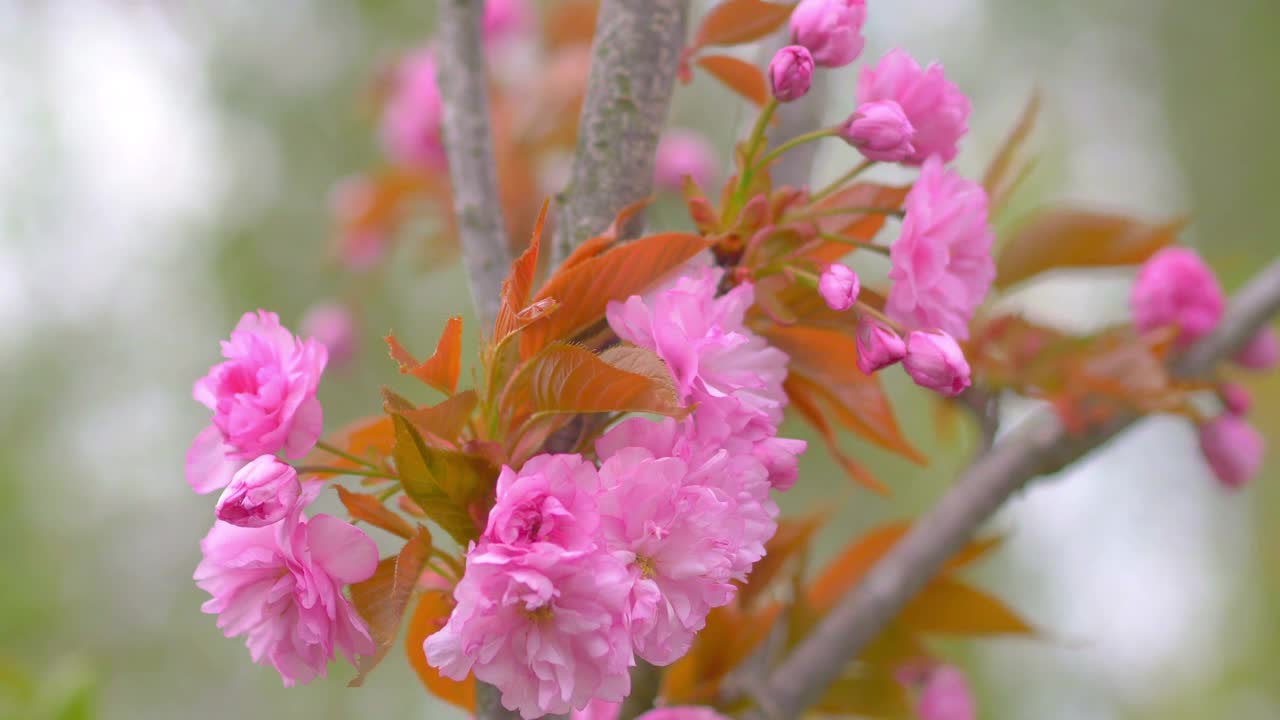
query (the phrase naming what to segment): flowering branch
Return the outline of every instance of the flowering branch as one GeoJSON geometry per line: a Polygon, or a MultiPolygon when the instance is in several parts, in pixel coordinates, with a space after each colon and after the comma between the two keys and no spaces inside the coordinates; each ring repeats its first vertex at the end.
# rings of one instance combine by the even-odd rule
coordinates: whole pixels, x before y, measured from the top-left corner
{"type": "Polygon", "coordinates": [[[495,201],[499,196],[491,128],[485,55],[482,40],[483,3],[478,0],[439,0],[437,79],[443,100],[442,132],[447,151],[454,214],[457,221],[464,261],[470,280],[472,297],[482,327],[492,326],[500,304],[500,288],[511,260],[501,206],[495,201]]]}
{"type": "MultiPolygon", "coordinates": [[[[818,700],[851,659],[859,653],[971,535],[1012,494],[1036,476],[1058,471],[1114,437],[1138,419],[1132,415],[1120,417],[1084,435],[1070,435],[1052,410],[1037,411],[967,469],[935,507],[914,524],[910,532],[869,571],[859,586],[836,606],[754,694],[759,708],[747,716],[750,720],[798,717],[803,709],[818,700]]],[[[1175,362],[1175,370],[1182,376],[1201,376],[1210,372],[1216,363],[1242,347],[1270,317],[1280,311],[1280,260],[1271,264],[1242,289],[1214,333],[1193,346],[1175,362]]]]}
{"type": "MultiPolygon", "coordinates": [[[[645,198],[651,193],[655,149],[666,118],[685,35],[688,0],[604,0],[599,11],[593,46],[591,70],[579,124],[579,135],[569,183],[559,197],[552,258],[557,265],[582,241],[606,228],[621,209],[645,198]]],[[[620,239],[634,236],[643,222],[637,213],[620,231],[620,239]]]]}

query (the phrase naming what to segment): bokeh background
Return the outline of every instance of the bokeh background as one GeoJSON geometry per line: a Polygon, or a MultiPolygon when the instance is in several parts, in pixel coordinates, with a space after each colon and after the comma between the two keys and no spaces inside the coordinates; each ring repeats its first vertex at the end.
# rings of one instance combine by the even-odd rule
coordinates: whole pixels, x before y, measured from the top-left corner
{"type": "MultiPolygon", "coordinates": [[[[273,671],[250,664],[241,641],[222,639],[190,578],[213,500],[192,495],[182,478],[183,455],[208,414],[190,398],[190,384],[217,359],[218,343],[246,309],[271,308],[292,324],[314,302],[342,297],[360,310],[362,343],[354,366],[328,374],[321,393],[330,427],[378,409],[377,388],[394,374],[377,338],[391,327],[414,348],[430,345],[447,313],[467,312],[465,281],[456,262],[430,263],[431,249],[405,242],[384,270],[354,278],[332,262],[330,195],[336,180],[380,163],[370,87],[390,59],[430,37],[432,3],[418,1],[0,0],[0,719],[68,719],[452,717],[427,698],[401,658],[393,655],[361,690],[346,690],[346,666],[308,687],[284,690],[273,671]]],[[[992,523],[1009,541],[977,575],[1044,631],[1038,639],[976,641],[940,648],[976,678],[985,719],[1280,719],[1280,493],[1273,459],[1255,485],[1235,496],[1219,491],[1197,453],[1193,431],[1183,420],[1151,419],[1078,466],[1030,487],[992,523]]],[[[975,111],[960,167],[978,173],[1034,87],[1042,90],[1047,109],[1036,139],[1041,165],[1009,217],[1042,203],[1067,202],[1161,218],[1185,212],[1196,218],[1187,235],[1233,287],[1280,250],[1280,142],[1274,128],[1280,113],[1280,3],[1264,0],[1076,0],[870,0],[867,58],[900,44],[922,58],[938,58],[974,100],[975,111]]],[[[922,471],[862,446],[859,455],[897,488],[892,501],[849,489],[817,447],[786,504],[798,511],[838,498],[842,515],[821,537],[820,552],[830,554],[856,532],[913,514],[942,492],[968,453],[968,441],[937,434],[925,396],[897,378],[893,383],[901,420],[936,460],[922,471]]],[[[1054,277],[1015,299],[1037,318],[1080,330],[1099,327],[1124,316],[1128,272],[1054,277]]],[[[673,121],[711,134],[724,158],[747,112],[729,93],[702,81],[678,90],[673,121]]],[[[1280,378],[1244,379],[1259,396],[1256,419],[1270,439],[1280,438],[1280,378]]],[[[831,76],[829,120],[851,109],[854,69],[831,76]]],[[[815,174],[819,182],[838,175],[852,160],[846,149],[823,148],[815,174]]],[[[656,224],[680,223],[679,207],[668,198],[652,217],[656,224]]]]}

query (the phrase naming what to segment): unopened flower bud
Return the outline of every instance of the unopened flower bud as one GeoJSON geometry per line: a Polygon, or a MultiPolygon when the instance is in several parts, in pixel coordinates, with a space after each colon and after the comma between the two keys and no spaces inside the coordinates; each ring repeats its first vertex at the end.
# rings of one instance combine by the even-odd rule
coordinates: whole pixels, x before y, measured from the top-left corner
{"type": "Polygon", "coordinates": [[[654,178],[655,185],[661,189],[680,193],[684,186],[684,179],[688,177],[701,187],[708,185],[716,175],[717,160],[714,151],[702,136],[694,132],[677,130],[668,133],[662,137],[656,151],[654,178]]]}
{"type": "Polygon", "coordinates": [[[902,338],[892,330],[864,314],[859,319],[856,333],[858,357],[856,366],[865,374],[870,374],[901,361],[906,355],[906,345],[902,338]]]}
{"type": "Polygon", "coordinates": [[[1248,391],[1243,387],[1234,383],[1223,383],[1218,388],[1219,396],[1226,412],[1238,416],[1242,416],[1247,414],[1252,405],[1252,400],[1248,391]]]}
{"type": "Polygon", "coordinates": [[[860,290],[860,282],[856,273],[846,265],[839,263],[831,263],[821,274],[818,285],[819,292],[828,306],[833,310],[840,311],[848,310],[855,302],[860,290]]]}
{"type": "Polygon", "coordinates": [[[253,460],[237,471],[217,503],[215,512],[219,520],[242,527],[255,528],[273,524],[283,519],[299,500],[300,488],[297,473],[294,468],[272,455],[264,454],[253,460]]]}
{"type": "Polygon", "coordinates": [[[893,100],[881,100],[863,103],[840,127],[840,136],[870,160],[884,162],[901,162],[916,152],[912,140],[916,131],[899,103],[893,100]]]}
{"type": "Polygon", "coordinates": [[[1242,367],[1262,371],[1274,369],[1280,364],[1280,337],[1272,327],[1266,327],[1260,331],[1234,356],[1233,360],[1242,367]]]}
{"type": "Polygon", "coordinates": [[[974,720],[977,716],[973,695],[965,675],[955,667],[944,665],[932,669],[925,680],[919,694],[916,706],[916,715],[921,720],[974,720]]]}
{"type": "Polygon", "coordinates": [[[1167,247],[1154,254],[1138,271],[1131,294],[1131,304],[1135,325],[1140,332],[1171,326],[1178,328],[1177,343],[1183,347],[1208,334],[1216,327],[1223,314],[1225,301],[1222,289],[1213,272],[1193,250],[1181,247],[1167,247]]]}
{"type": "Polygon", "coordinates": [[[971,385],[970,368],[960,347],[950,335],[942,332],[913,331],[909,335],[907,341],[907,354],[903,361],[904,368],[916,384],[949,397],[957,396],[971,385]]]}
{"type": "Polygon", "coordinates": [[[1241,417],[1230,413],[1225,413],[1199,426],[1199,442],[1202,453],[1219,482],[1226,488],[1232,490],[1241,488],[1256,476],[1261,466],[1265,448],[1264,440],[1260,433],[1241,417]]]}
{"type": "Polygon", "coordinates": [[[769,78],[773,95],[779,102],[790,102],[798,99],[807,94],[811,86],[814,69],[814,60],[809,50],[800,45],[792,45],[780,49],[775,55],[769,65],[769,78]]]}

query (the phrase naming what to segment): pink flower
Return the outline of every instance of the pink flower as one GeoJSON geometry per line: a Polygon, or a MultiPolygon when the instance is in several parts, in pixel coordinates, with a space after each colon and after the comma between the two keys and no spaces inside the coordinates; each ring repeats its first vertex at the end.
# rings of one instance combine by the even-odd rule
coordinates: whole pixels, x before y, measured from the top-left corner
{"type": "Polygon", "coordinates": [[[944,665],[930,669],[924,679],[915,708],[916,716],[921,720],[974,720],[977,716],[974,698],[965,675],[959,669],[944,665]]]}
{"type": "Polygon", "coordinates": [[[694,183],[701,187],[705,187],[712,183],[717,174],[718,159],[712,147],[702,135],[688,130],[671,130],[662,137],[656,151],[654,174],[655,185],[660,189],[675,192],[682,191],[686,177],[691,178],[694,183]]]}
{"type": "Polygon", "coordinates": [[[863,373],[868,375],[901,361],[907,355],[906,344],[898,334],[870,316],[864,314],[859,317],[856,333],[858,356],[856,362],[858,367],[863,373]]]}
{"type": "Polygon", "coordinates": [[[900,236],[890,249],[891,268],[888,276],[893,283],[887,299],[886,312],[893,319],[912,329],[941,330],[961,340],[968,339],[968,324],[989,290],[994,279],[995,269],[991,251],[994,236],[987,219],[987,195],[981,186],[946,169],[936,156],[925,163],[918,179],[905,199],[905,215],[900,236]]]}
{"type": "Polygon", "coordinates": [[[681,706],[660,708],[649,711],[638,717],[637,720],[728,720],[730,719],[706,707],[681,706]]]}
{"type": "Polygon", "coordinates": [[[337,252],[338,258],[349,272],[365,272],[375,267],[385,255],[388,244],[388,231],[384,224],[376,219],[374,212],[378,204],[377,189],[367,178],[355,177],[342,180],[333,188],[330,203],[340,230],[337,252]]]}
{"type": "Polygon", "coordinates": [[[634,662],[626,617],[631,581],[625,565],[605,551],[570,552],[549,543],[538,543],[525,550],[496,545],[474,547],[468,555],[465,575],[453,592],[457,605],[444,628],[425,639],[424,649],[428,662],[450,678],[462,681],[471,670],[479,680],[495,685],[501,692],[502,705],[529,719],[583,708],[593,700],[617,702],[630,693],[629,668],[634,662]]]}
{"type": "Polygon", "coordinates": [[[884,162],[900,162],[914,155],[915,147],[912,142],[916,130],[898,103],[893,100],[880,100],[864,103],[841,125],[840,136],[870,160],[884,162]]]}
{"type": "Polygon", "coordinates": [[[313,305],[303,317],[300,323],[300,330],[303,336],[313,338],[326,347],[330,361],[335,366],[343,366],[350,362],[354,355],[356,347],[355,317],[346,305],[334,301],[313,305]]]}
{"type": "Polygon", "coordinates": [[[486,42],[501,42],[527,32],[531,24],[531,11],[527,0],[485,0],[485,11],[483,21],[484,35],[486,42]]]}
{"type": "Polygon", "coordinates": [[[798,99],[807,94],[811,86],[814,68],[814,62],[809,50],[800,45],[792,45],[780,49],[771,60],[768,71],[773,96],[780,102],[790,102],[798,99]]]}
{"type": "Polygon", "coordinates": [[[1272,327],[1266,327],[1253,336],[1250,342],[1235,355],[1233,359],[1236,363],[1246,368],[1263,371],[1273,369],[1280,365],[1280,338],[1272,327]]]}
{"type": "Polygon", "coordinates": [[[491,510],[483,541],[519,547],[527,547],[536,543],[552,543],[566,550],[590,550],[595,546],[594,535],[599,523],[596,496],[600,488],[595,466],[578,455],[539,455],[527,461],[518,473],[504,466],[497,481],[496,492],[497,502],[491,510]]]}
{"type": "Polygon", "coordinates": [[[934,63],[923,69],[911,56],[901,49],[894,49],[887,53],[876,66],[864,67],[860,73],[857,90],[857,101],[860,108],[873,101],[892,100],[897,102],[916,131],[911,139],[914,150],[902,161],[917,166],[936,154],[947,164],[958,154],[958,143],[967,132],[967,120],[971,110],[971,103],[955,84],[946,79],[942,65],[934,63]]]}
{"type": "Polygon", "coordinates": [[[1154,254],[1137,272],[1130,299],[1135,325],[1140,332],[1173,325],[1179,330],[1178,344],[1184,347],[1210,333],[1217,325],[1223,313],[1225,302],[1222,289],[1212,271],[1192,249],[1178,247],[1167,247],[1154,254]]]}
{"type": "Polygon", "coordinates": [[[755,442],[752,447],[752,454],[765,468],[770,485],[774,490],[781,491],[789,490],[798,478],[798,457],[807,449],[807,442],[803,440],[775,437],[769,437],[755,442]]]}
{"type": "Polygon", "coordinates": [[[1224,383],[1218,386],[1218,393],[1226,411],[1232,415],[1242,416],[1247,414],[1252,404],[1252,399],[1247,389],[1235,383],[1224,383]]]}
{"type": "Polygon", "coordinates": [[[863,49],[865,41],[860,32],[866,16],[865,0],[802,0],[793,10],[790,20],[791,38],[793,43],[807,48],[812,54],[815,63],[820,66],[833,68],[848,65],[856,59],[863,49]]]}
{"type": "Polygon", "coordinates": [[[323,676],[336,648],[353,664],[357,655],[371,655],[376,650],[364,624],[342,593],[342,585],[364,581],[373,575],[378,563],[378,550],[373,540],[352,525],[324,514],[307,519],[298,505],[285,520],[270,527],[245,528],[218,521],[200,544],[204,557],[193,575],[197,585],[213,597],[202,605],[203,612],[219,615],[217,624],[227,637],[244,635],[254,663],[273,665],[287,687],[323,676]]]}
{"type": "Polygon", "coordinates": [[[618,720],[621,709],[621,703],[592,700],[586,707],[571,714],[570,720],[618,720]]]}
{"type": "Polygon", "coordinates": [[[193,391],[195,399],[215,412],[210,425],[197,436],[187,455],[186,472],[188,482],[196,492],[203,494],[228,485],[234,472],[256,456],[283,451],[289,458],[300,458],[312,448],[323,430],[323,414],[315,393],[328,356],[324,347],[313,340],[301,341],[280,325],[276,314],[260,310],[256,313],[246,313],[221,348],[226,361],[214,366],[207,375],[196,382],[193,391]]]}
{"type": "Polygon", "coordinates": [[[908,335],[906,356],[902,361],[907,374],[919,385],[948,397],[955,397],[970,386],[970,368],[960,348],[953,338],[945,333],[914,331],[908,335]]]}
{"type": "Polygon", "coordinates": [[[1229,413],[1225,413],[1199,426],[1199,441],[1201,450],[1215,476],[1225,488],[1232,490],[1241,488],[1255,477],[1260,470],[1265,450],[1265,442],[1260,433],[1241,417],[1229,413]]]}
{"type": "Polygon", "coordinates": [[[818,288],[819,292],[828,306],[833,310],[844,311],[852,307],[860,291],[860,284],[858,276],[852,269],[842,263],[831,263],[823,271],[819,279],[818,288]]]}
{"type": "Polygon", "coordinates": [[[383,109],[381,127],[382,139],[388,155],[392,160],[407,166],[436,170],[446,167],[446,156],[441,136],[443,105],[436,78],[436,64],[430,49],[421,49],[406,57],[396,69],[391,90],[383,109]]]}
{"type": "Polygon", "coordinates": [[[694,634],[703,628],[709,610],[730,603],[736,592],[730,581],[732,558],[730,551],[735,545],[731,515],[736,508],[731,499],[707,487],[687,484],[688,466],[676,457],[657,457],[645,448],[629,447],[614,454],[599,468],[603,491],[600,497],[601,532],[605,547],[628,566],[633,579],[631,605],[632,638],[637,655],[656,665],[668,665],[688,653],[694,634]]]}
{"type": "Polygon", "coordinates": [[[216,506],[216,515],[218,519],[233,525],[250,528],[271,525],[281,520],[294,509],[299,500],[300,488],[297,473],[293,467],[268,454],[257,457],[235,473],[216,506]]]}

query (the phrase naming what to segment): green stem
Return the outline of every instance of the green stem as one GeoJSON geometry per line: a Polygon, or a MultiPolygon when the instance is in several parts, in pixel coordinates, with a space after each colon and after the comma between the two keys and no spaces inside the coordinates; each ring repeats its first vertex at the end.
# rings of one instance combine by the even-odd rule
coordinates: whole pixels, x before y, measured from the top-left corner
{"type": "Polygon", "coordinates": [[[815,219],[819,218],[855,214],[880,214],[900,218],[904,217],[905,213],[901,210],[878,207],[842,207],[817,209],[786,216],[785,220],[790,221],[815,219]]]}
{"type": "Polygon", "coordinates": [[[815,203],[827,197],[841,189],[844,185],[874,165],[875,161],[865,159],[847,173],[831,183],[815,194],[810,196],[810,202],[815,203]]]}
{"type": "Polygon", "coordinates": [[[399,480],[396,476],[388,474],[382,471],[368,470],[356,468],[343,468],[328,466],[306,465],[308,466],[296,466],[296,471],[300,474],[320,474],[349,475],[380,478],[391,480],[399,480]]]}
{"type": "Polygon", "coordinates": [[[747,139],[743,170],[731,199],[729,218],[736,217],[737,212],[742,208],[746,201],[745,194],[750,185],[754,175],[754,159],[765,141],[768,124],[779,105],[778,101],[774,98],[770,98],[768,102],[764,105],[747,139]]]}
{"type": "Polygon", "coordinates": [[[819,233],[819,237],[825,240],[850,246],[855,248],[869,250],[887,256],[890,254],[890,248],[883,246],[854,240],[845,236],[832,233],[819,233]]]}
{"type": "Polygon", "coordinates": [[[752,169],[763,168],[787,151],[800,145],[827,137],[833,136],[837,133],[838,129],[834,127],[828,127],[809,132],[795,137],[779,145],[764,155],[752,169]]]}
{"type": "Polygon", "coordinates": [[[869,315],[896,332],[904,335],[905,331],[901,325],[891,319],[882,312],[874,308],[859,300],[854,303],[858,311],[869,315]]]}
{"type": "Polygon", "coordinates": [[[334,455],[348,460],[362,466],[375,470],[380,469],[376,465],[355,455],[342,450],[328,443],[322,441],[318,441],[315,446],[324,451],[334,455]]]}

